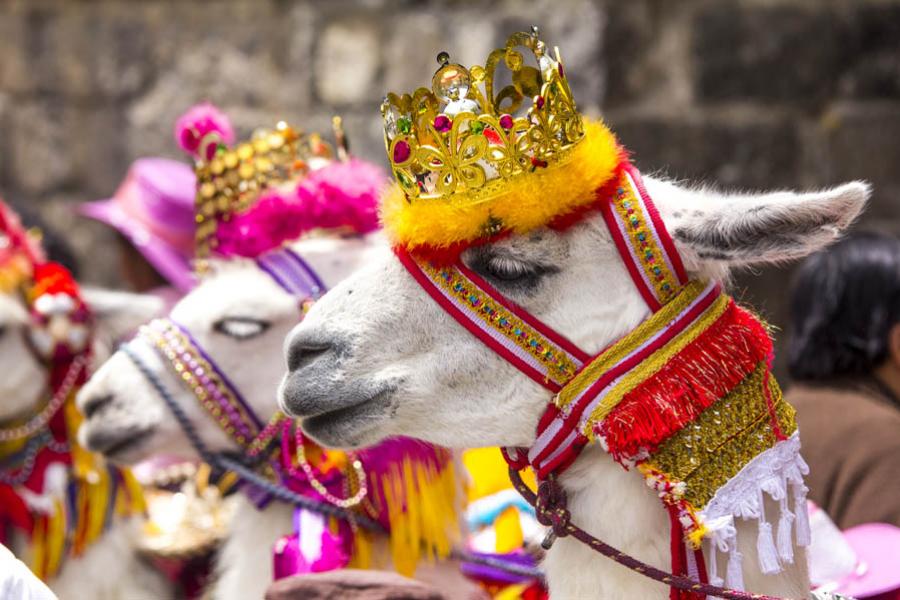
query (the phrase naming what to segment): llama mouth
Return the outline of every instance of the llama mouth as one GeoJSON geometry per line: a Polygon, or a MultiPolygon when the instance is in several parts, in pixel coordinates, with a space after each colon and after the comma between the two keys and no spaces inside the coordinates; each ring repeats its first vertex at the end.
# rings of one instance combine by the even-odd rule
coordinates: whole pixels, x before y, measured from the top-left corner
{"type": "Polygon", "coordinates": [[[88,449],[101,454],[114,461],[119,461],[126,458],[131,451],[136,449],[154,434],[154,428],[147,429],[132,429],[111,433],[102,431],[89,433],[86,440],[88,449]]]}
{"type": "Polygon", "coordinates": [[[395,389],[390,387],[360,402],[347,406],[309,416],[302,420],[302,425],[304,432],[328,446],[354,446],[359,444],[360,437],[377,422],[390,414],[390,401],[395,389]]]}

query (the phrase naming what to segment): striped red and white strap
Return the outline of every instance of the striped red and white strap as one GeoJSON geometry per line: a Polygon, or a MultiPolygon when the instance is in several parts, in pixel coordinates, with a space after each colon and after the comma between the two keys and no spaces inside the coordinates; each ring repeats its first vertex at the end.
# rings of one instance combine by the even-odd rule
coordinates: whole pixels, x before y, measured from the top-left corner
{"type": "Polygon", "coordinates": [[[655,206],[646,191],[639,170],[626,163],[619,183],[612,198],[601,204],[601,211],[618,250],[635,284],[651,311],[656,312],[671,300],[688,282],[687,274],[673,241],[665,227],[655,206]]]}

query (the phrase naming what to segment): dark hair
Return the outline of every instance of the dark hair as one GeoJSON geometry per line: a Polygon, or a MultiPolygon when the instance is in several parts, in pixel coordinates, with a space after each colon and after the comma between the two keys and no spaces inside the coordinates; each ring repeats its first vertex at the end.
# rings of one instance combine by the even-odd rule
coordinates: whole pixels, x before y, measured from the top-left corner
{"type": "Polygon", "coordinates": [[[800,267],[794,279],[790,308],[791,335],[788,347],[789,373],[795,380],[810,381],[859,377],[868,375],[887,358],[889,331],[900,319],[900,239],[878,233],[862,233],[847,237],[829,248],[808,258],[800,267]]]}

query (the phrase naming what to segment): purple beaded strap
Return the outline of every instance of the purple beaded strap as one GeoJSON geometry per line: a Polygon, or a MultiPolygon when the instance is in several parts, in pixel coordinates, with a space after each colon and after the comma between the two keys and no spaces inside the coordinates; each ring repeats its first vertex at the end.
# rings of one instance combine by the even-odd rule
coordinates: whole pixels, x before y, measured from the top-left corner
{"type": "Polygon", "coordinates": [[[257,265],[265,272],[281,287],[291,295],[304,298],[317,298],[325,292],[325,285],[319,277],[303,258],[289,248],[285,247],[281,249],[268,253],[256,259],[257,265]]]}
{"type": "Polygon", "coordinates": [[[177,374],[224,431],[243,446],[248,446],[263,427],[261,422],[233,385],[184,328],[169,319],[157,319],[140,329],[139,335],[153,345],[168,361],[177,374]]]}
{"type": "Polygon", "coordinates": [[[194,351],[202,357],[206,361],[217,376],[231,393],[245,414],[251,420],[254,427],[254,436],[265,426],[263,422],[256,414],[235,385],[230,380],[227,376],[218,366],[211,356],[207,353],[203,347],[193,336],[187,328],[170,318],[168,321],[176,327],[188,341],[194,351]]]}

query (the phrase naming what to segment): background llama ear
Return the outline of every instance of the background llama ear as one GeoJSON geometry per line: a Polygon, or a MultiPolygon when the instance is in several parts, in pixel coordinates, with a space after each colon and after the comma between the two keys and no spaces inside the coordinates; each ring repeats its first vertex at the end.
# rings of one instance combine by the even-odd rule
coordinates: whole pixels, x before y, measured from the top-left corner
{"type": "Polygon", "coordinates": [[[81,294],[85,302],[91,310],[96,323],[95,339],[103,346],[111,349],[117,343],[130,336],[139,326],[155,317],[160,316],[164,309],[164,301],[156,296],[88,287],[82,287],[81,294]]]}
{"type": "Polygon", "coordinates": [[[770,263],[799,258],[820,249],[837,238],[842,230],[846,229],[861,212],[871,192],[868,183],[857,181],[822,191],[806,193],[782,192],[752,195],[718,194],[709,190],[679,191],[677,202],[667,212],[669,230],[685,258],[736,264],[770,263]]]}

